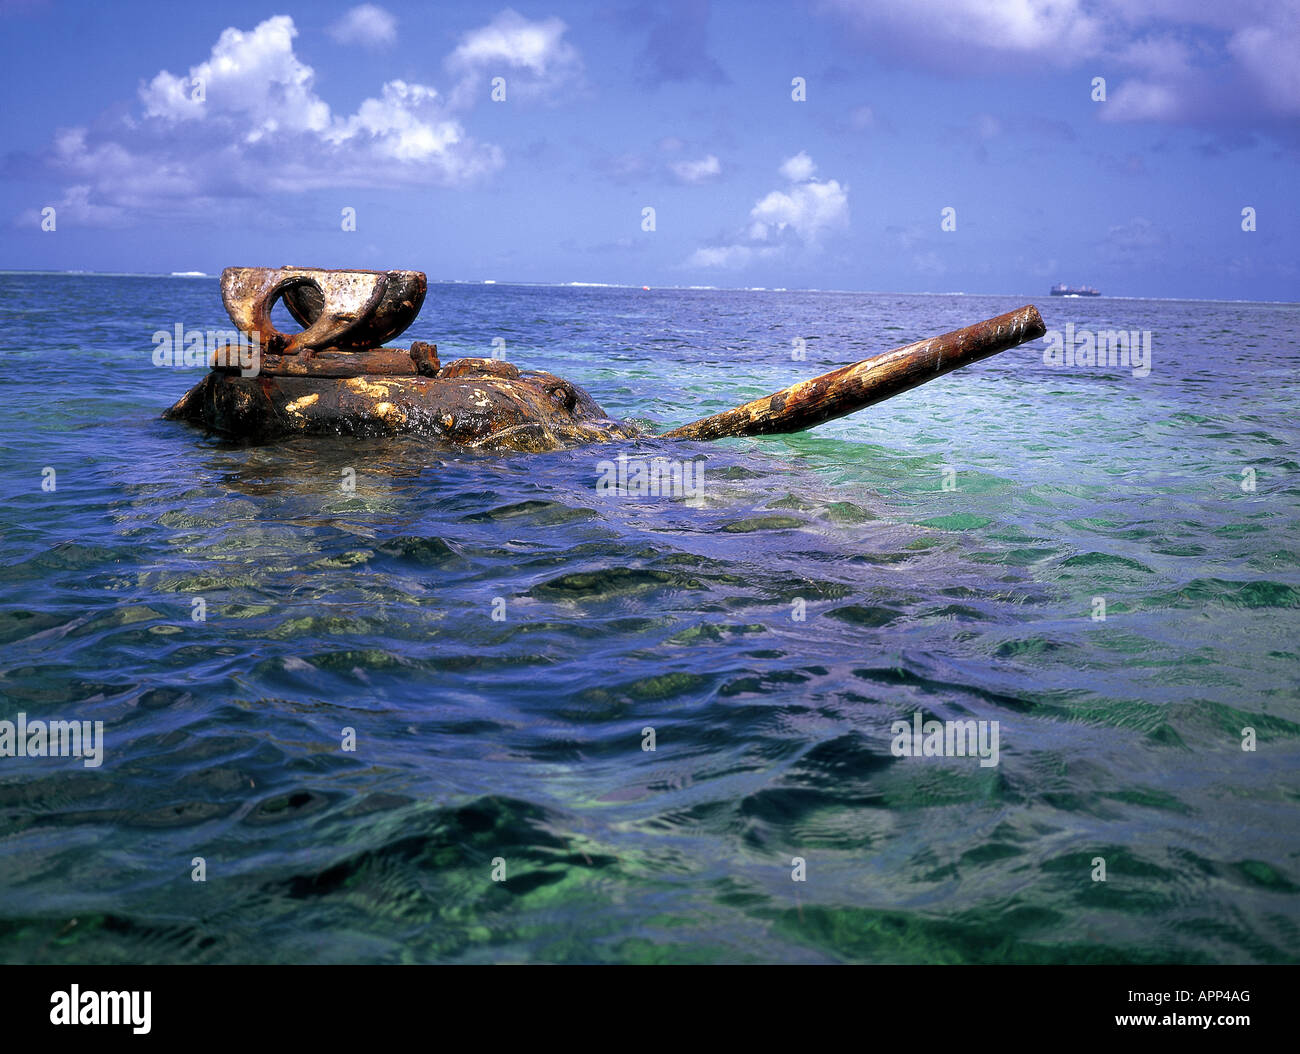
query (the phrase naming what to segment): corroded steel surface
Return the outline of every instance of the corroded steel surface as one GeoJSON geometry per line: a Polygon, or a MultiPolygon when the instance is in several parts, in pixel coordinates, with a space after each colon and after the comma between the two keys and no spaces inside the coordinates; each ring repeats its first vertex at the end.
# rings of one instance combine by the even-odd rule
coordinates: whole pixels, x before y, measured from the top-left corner
{"type": "Polygon", "coordinates": [[[496,451],[548,451],[582,444],[634,437],[634,429],[610,420],[587,392],[547,372],[521,372],[509,364],[495,360],[461,359],[439,368],[437,376],[362,376],[341,378],[261,375],[253,378],[213,370],[163,416],[189,421],[233,437],[263,441],[297,434],[376,435],[412,433],[453,444],[496,451]]]}
{"type": "MultiPolygon", "coordinates": [[[[258,332],[262,348],[258,370],[250,370],[226,348],[215,351],[210,373],[164,414],[237,438],[266,440],[297,434],[374,435],[413,433],[463,446],[497,450],[540,451],[638,436],[638,429],[610,420],[586,391],[541,370],[522,372],[507,361],[466,357],[442,365],[435,345],[415,340],[409,349],[379,347],[412,323],[426,295],[425,275],[410,271],[333,271],[298,268],[228,268],[221,277],[222,296],[232,320],[245,333],[258,332]],[[286,337],[270,321],[270,309],[281,296],[304,331],[286,337]]],[[[1043,335],[1046,328],[1033,305],[849,365],[741,406],[672,430],[664,438],[706,439],[796,432],[861,409],[965,365],[1043,335]]]]}
{"type": "MultiPolygon", "coordinates": [[[[293,376],[346,377],[372,375],[417,375],[420,370],[407,349],[377,349],[352,351],[341,349],[330,349],[293,355],[266,354],[261,357],[259,372],[264,375],[293,376]]],[[[242,364],[237,351],[218,349],[213,355],[210,364],[213,369],[224,372],[239,372],[242,364]]]]}
{"type": "Polygon", "coordinates": [[[1042,336],[1047,331],[1036,307],[1028,306],[939,336],[910,344],[797,384],[744,405],[666,432],[665,437],[705,440],[727,437],[795,433],[853,412],[910,389],[953,370],[1042,336]]]}
{"type": "Polygon", "coordinates": [[[235,268],[224,269],[220,282],[224,306],[233,322],[243,333],[257,333],[266,351],[290,356],[305,350],[327,348],[374,348],[404,331],[418,315],[427,289],[425,275],[410,271],[329,270],[305,268],[235,268]],[[272,307],[282,297],[292,317],[306,328],[295,334],[282,334],[271,321],[272,307]]]}
{"type": "Polygon", "coordinates": [[[214,351],[211,372],[163,415],[187,421],[233,437],[263,441],[298,434],[374,435],[412,433],[463,446],[500,450],[539,451],[633,436],[635,431],[610,419],[585,391],[546,372],[522,372],[507,361],[464,358],[442,365],[436,345],[416,340],[409,349],[379,347],[406,328],[418,313],[426,292],[425,275],[410,271],[337,271],[290,268],[228,268],[222,273],[221,290],[228,314],[243,333],[258,332],[261,349],[256,371],[227,347],[214,351]],[[270,311],[279,297],[304,330],[291,336],[279,332],[270,320],[270,311]]]}

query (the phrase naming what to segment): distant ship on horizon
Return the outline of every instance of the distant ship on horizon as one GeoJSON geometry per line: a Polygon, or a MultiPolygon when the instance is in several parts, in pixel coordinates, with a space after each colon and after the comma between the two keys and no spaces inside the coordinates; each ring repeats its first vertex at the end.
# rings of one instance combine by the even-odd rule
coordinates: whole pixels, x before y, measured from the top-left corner
{"type": "Polygon", "coordinates": [[[1101,295],[1097,289],[1090,286],[1072,287],[1062,284],[1058,284],[1051,287],[1050,294],[1053,296],[1099,296],[1101,295]]]}

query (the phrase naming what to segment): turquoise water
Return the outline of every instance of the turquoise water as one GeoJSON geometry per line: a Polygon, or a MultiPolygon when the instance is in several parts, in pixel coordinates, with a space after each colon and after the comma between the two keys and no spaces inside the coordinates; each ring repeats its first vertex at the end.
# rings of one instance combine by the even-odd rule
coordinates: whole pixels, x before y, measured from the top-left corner
{"type": "Polygon", "coordinates": [[[302,440],[254,448],[225,443],[157,416],[200,375],[151,365],[151,333],[176,325],[226,328],[215,280],[0,274],[0,518],[0,718],[103,720],[105,762],[92,770],[75,758],[0,758],[0,959],[13,962],[480,961],[1293,962],[1300,958],[1300,486],[1297,482],[1297,305],[994,297],[434,285],[410,338],[437,341],[443,357],[491,354],[496,337],[517,365],[546,368],[587,388],[611,415],[673,426],[890,347],[1037,301],[1049,326],[1152,331],[1152,373],[1046,366],[1040,340],[805,435],[699,445],[654,441],[541,455],[489,456],[401,441],[302,440]],[[599,496],[597,461],[630,450],[704,459],[701,501],[599,496]],[[890,723],[914,714],[1000,722],[1000,762],[892,756],[890,723]]]}

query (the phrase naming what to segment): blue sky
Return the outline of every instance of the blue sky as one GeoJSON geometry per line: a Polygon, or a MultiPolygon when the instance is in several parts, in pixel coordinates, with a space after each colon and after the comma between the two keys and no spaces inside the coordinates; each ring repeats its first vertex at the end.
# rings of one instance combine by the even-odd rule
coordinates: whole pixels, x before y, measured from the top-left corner
{"type": "Polygon", "coordinates": [[[0,179],[0,268],[213,273],[230,264],[422,269],[436,279],[783,287],[1043,295],[1051,283],[1092,284],[1113,295],[1300,300],[1300,1],[969,0],[621,3],[282,4],[273,0],[206,5],[0,1],[4,148],[0,179]],[[1245,207],[1255,209],[1255,231],[1242,230],[1245,207]],[[1095,77],[1105,78],[1106,100],[1093,100],[1095,77]],[[945,208],[955,209],[955,230],[941,229],[945,208]],[[794,100],[793,78],[804,78],[806,100],[794,100]],[[494,77],[504,79],[504,101],[493,100],[494,77]],[[343,209],[355,210],[355,230],[344,230],[343,209]]]}

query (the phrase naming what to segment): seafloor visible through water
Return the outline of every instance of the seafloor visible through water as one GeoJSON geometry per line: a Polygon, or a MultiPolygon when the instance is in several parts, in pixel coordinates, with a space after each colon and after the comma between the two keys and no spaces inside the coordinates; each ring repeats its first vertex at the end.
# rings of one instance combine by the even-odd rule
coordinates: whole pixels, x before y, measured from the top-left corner
{"type": "Polygon", "coordinates": [[[587,388],[611,415],[676,425],[887,348],[1037,301],[1050,328],[1150,330],[1152,371],[1046,366],[1040,340],[802,436],[493,456],[401,440],[306,439],[241,447],[158,417],[200,374],[152,366],[154,330],[228,326],[212,279],[0,275],[0,518],[0,719],[103,721],[104,760],[0,757],[0,959],[10,962],[519,961],[1297,962],[1300,952],[1300,481],[1297,476],[1300,306],[1249,303],[434,285],[409,339],[435,340],[444,358],[491,354],[498,336],[517,365],[546,368],[587,388]],[[703,459],[701,499],[601,496],[596,465],[619,450],[703,459]],[[893,756],[890,724],[914,715],[1000,722],[999,762],[893,756]]]}

